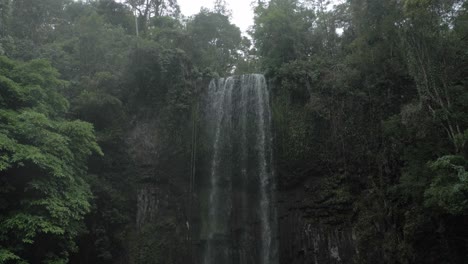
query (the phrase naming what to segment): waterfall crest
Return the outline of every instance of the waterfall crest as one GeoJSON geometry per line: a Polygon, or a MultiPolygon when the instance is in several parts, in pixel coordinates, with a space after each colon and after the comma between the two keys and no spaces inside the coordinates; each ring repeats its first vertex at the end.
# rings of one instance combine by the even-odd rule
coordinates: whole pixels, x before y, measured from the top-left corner
{"type": "Polygon", "coordinates": [[[212,81],[209,86],[204,116],[205,118],[207,139],[205,143],[210,157],[208,158],[204,191],[203,195],[201,240],[203,245],[202,264],[278,264],[278,256],[276,234],[276,213],[274,203],[275,186],[272,156],[271,112],[269,104],[269,92],[263,75],[253,74],[232,77],[212,81]]]}

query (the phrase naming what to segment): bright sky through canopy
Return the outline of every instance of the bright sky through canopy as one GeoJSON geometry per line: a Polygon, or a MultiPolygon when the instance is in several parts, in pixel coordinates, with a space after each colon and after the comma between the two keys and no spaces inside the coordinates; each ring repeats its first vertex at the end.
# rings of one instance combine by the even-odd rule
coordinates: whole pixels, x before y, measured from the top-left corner
{"type": "MultiPolygon", "coordinates": [[[[231,22],[236,25],[244,32],[248,29],[249,26],[253,25],[253,9],[251,5],[252,0],[227,0],[228,9],[232,11],[232,15],[231,22]]],[[[181,10],[182,14],[186,16],[190,16],[198,13],[201,7],[204,7],[212,9],[214,6],[214,0],[178,0],[181,10]]]]}
{"type": "MultiPolygon", "coordinates": [[[[249,27],[253,25],[253,16],[254,18],[252,2],[256,2],[253,0],[226,0],[227,8],[232,11],[231,22],[236,25],[240,28],[242,32],[246,33],[249,27]]],[[[194,15],[198,13],[202,7],[213,9],[215,0],[177,0],[181,10],[182,14],[188,17],[194,15]]],[[[342,0],[331,0],[329,6],[330,8],[334,5],[344,1],[342,0]]],[[[124,0],[116,0],[119,2],[124,2],[124,0]]]]}

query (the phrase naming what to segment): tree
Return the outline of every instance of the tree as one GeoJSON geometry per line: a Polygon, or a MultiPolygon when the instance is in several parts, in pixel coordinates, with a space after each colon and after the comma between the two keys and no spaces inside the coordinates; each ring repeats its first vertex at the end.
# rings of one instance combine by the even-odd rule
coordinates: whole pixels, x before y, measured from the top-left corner
{"type": "Polygon", "coordinates": [[[87,159],[93,153],[102,154],[96,142],[92,125],[78,120],[69,121],[64,118],[70,104],[59,92],[67,84],[58,78],[58,72],[45,60],[36,60],[25,63],[15,62],[0,56],[0,118],[1,122],[0,127],[0,176],[2,197],[0,201],[0,260],[5,263],[9,262],[24,263],[30,262],[57,263],[66,263],[70,252],[77,250],[73,239],[83,230],[81,225],[84,215],[89,212],[91,195],[89,185],[85,182],[87,159]]]}
{"type": "Polygon", "coordinates": [[[440,210],[444,213],[448,213],[454,215],[465,215],[468,211],[468,174],[467,170],[468,166],[468,162],[461,156],[455,156],[449,155],[439,158],[438,160],[429,163],[430,170],[435,173],[435,174],[429,186],[424,193],[424,205],[437,211],[440,210]]]}
{"type": "Polygon", "coordinates": [[[223,75],[231,72],[239,56],[242,41],[240,29],[236,26],[231,24],[228,17],[218,13],[214,13],[207,10],[203,10],[192,19],[188,22],[187,27],[188,32],[192,39],[194,47],[188,52],[192,54],[192,61],[203,70],[209,70],[223,75]]]}
{"type": "Polygon", "coordinates": [[[260,2],[255,11],[255,24],[253,30],[253,36],[255,45],[258,51],[258,55],[261,58],[263,67],[274,75],[280,66],[284,64],[299,58],[300,57],[308,54],[308,44],[305,39],[313,20],[313,12],[307,9],[303,9],[299,1],[293,0],[272,0],[267,7],[260,2]]]}
{"type": "Polygon", "coordinates": [[[126,0],[126,3],[130,5],[137,13],[136,15],[138,19],[137,23],[139,28],[144,32],[148,29],[148,22],[152,17],[169,16],[173,16],[177,17],[180,12],[180,8],[176,0],[126,0]]]}
{"type": "Polygon", "coordinates": [[[214,4],[214,12],[225,16],[229,17],[233,14],[231,14],[231,10],[229,10],[228,6],[225,0],[216,0],[214,4]]]}
{"type": "Polygon", "coordinates": [[[419,103],[422,111],[428,110],[436,121],[442,126],[453,145],[455,153],[463,152],[467,140],[463,134],[468,121],[457,112],[457,107],[462,107],[456,99],[462,93],[459,81],[463,78],[468,56],[461,49],[466,35],[458,35],[456,31],[451,30],[457,20],[458,15],[466,11],[466,7],[461,6],[464,1],[455,0],[447,1],[429,1],[407,0],[404,7],[404,14],[406,19],[402,24],[402,38],[408,58],[408,67],[415,82],[419,97],[419,103]]]}
{"type": "Polygon", "coordinates": [[[11,34],[17,38],[28,39],[37,44],[43,43],[50,35],[50,33],[54,31],[54,27],[61,22],[65,5],[69,3],[69,0],[46,0],[42,1],[26,0],[16,0],[12,2],[11,29],[11,34]]]}
{"type": "Polygon", "coordinates": [[[10,6],[11,4],[10,0],[0,0],[0,37],[5,37],[7,33],[8,24],[10,16],[10,12],[11,8],[10,6]]]}
{"type": "Polygon", "coordinates": [[[119,26],[125,29],[128,34],[134,34],[135,31],[133,15],[131,10],[129,6],[122,3],[118,3],[113,0],[101,0],[96,3],[96,8],[99,15],[103,17],[106,22],[115,26],[119,26]]]}

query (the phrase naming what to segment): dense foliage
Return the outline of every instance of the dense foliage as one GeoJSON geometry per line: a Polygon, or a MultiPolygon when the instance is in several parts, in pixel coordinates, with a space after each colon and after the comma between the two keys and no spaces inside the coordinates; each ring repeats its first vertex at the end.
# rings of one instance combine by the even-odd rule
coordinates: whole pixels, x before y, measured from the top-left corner
{"type": "Polygon", "coordinates": [[[249,50],[248,42],[242,40],[240,30],[229,22],[224,3],[218,3],[215,10],[205,10],[191,18],[182,17],[176,0],[118,1],[109,0],[91,1],[49,0],[45,1],[19,0],[0,0],[0,55],[4,55],[0,62],[0,110],[1,152],[0,263],[179,263],[187,254],[184,242],[186,219],[179,216],[181,211],[175,199],[172,209],[153,221],[140,221],[139,198],[145,188],[166,182],[172,192],[167,196],[186,195],[187,184],[181,179],[189,169],[191,132],[193,105],[200,90],[212,76],[226,75],[233,71],[241,50],[249,50]]]}
{"type": "Polygon", "coordinates": [[[273,103],[278,140],[277,149],[281,188],[287,189],[315,174],[319,174],[338,179],[341,183],[323,191],[331,193],[335,203],[349,203],[350,215],[343,220],[355,228],[360,253],[356,261],[362,263],[461,263],[466,260],[468,243],[465,225],[468,215],[466,205],[468,198],[466,174],[468,154],[466,144],[468,129],[467,111],[468,102],[467,1],[383,0],[357,0],[347,1],[330,9],[325,1],[272,0],[268,4],[260,2],[256,9],[256,17],[253,35],[262,66],[274,81],[275,95],[273,103]]]}
{"type": "Polygon", "coordinates": [[[232,22],[225,1],[216,1],[213,9],[204,9],[192,17],[182,17],[177,0],[80,1],[62,0],[0,0],[0,263],[188,263],[192,253],[187,239],[190,235],[191,174],[192,141],[196,140],[197,102],[201,102],[199,96],[211,78],[235,73],[264,72],[270,81],[275,138],[275,165],[278,171],[279,191],[293,190],[317,175],[325,182],[323,190],[312,195],[326,198],[326,210],[333,212],[332,224],[353,226],[359,250],[355,263],[461,263],[468,258],[468,232],[465,226],[468,219],[468,2],[464,0],[348,0],[334,6],[324,0],[260,0],[255,2],[255,23],[246,38],[232,22]],[[143,200],[159,209],[156,217],[139,207],[143,200]],[[156,192],[165,199],[153,201],[156,192]]]}
{"type": "Polygon", "coordinates": [[[87,165],[87,158],[93,153],[101,153],[95,138],[92,125],[81,121],[70,121],[63,118],[69,105],[66,99],[59,92],[66,87],[66,82],[58,79],[58,73],[47,61],[35,60],[25,63],[15,62],[0,56],[0,121],[0,144],[1,154],[0,171],[2,186],[1,190],[0,225],[0,262],[5,263],[15,262],[22,263],[41,261],[48,263],[67,263],[70,251],[76,248],[75,238],[83,229],[82,222],[84,215],[90,211],[91,192],[88,184],[85,180],[87,165]]]}

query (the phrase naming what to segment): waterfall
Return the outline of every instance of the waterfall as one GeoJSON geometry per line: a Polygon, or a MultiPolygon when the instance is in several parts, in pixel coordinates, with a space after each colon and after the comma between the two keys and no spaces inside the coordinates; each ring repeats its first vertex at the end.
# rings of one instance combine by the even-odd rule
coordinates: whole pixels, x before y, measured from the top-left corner
{"type": "Polygon", "coordinates": [[[269,93],[264,76],[257,74],[231,77],[212,81],[207,92],[205,111],[205,131],[206,138],[204,142],[207,153],[205,188],[203,192],[202,221],[201,240],[203,244],[201,264],[278,264],[276,233],[276,213],[274,203],[275,184],[272,157],[271,113],[269,105],[269,93]]]}

